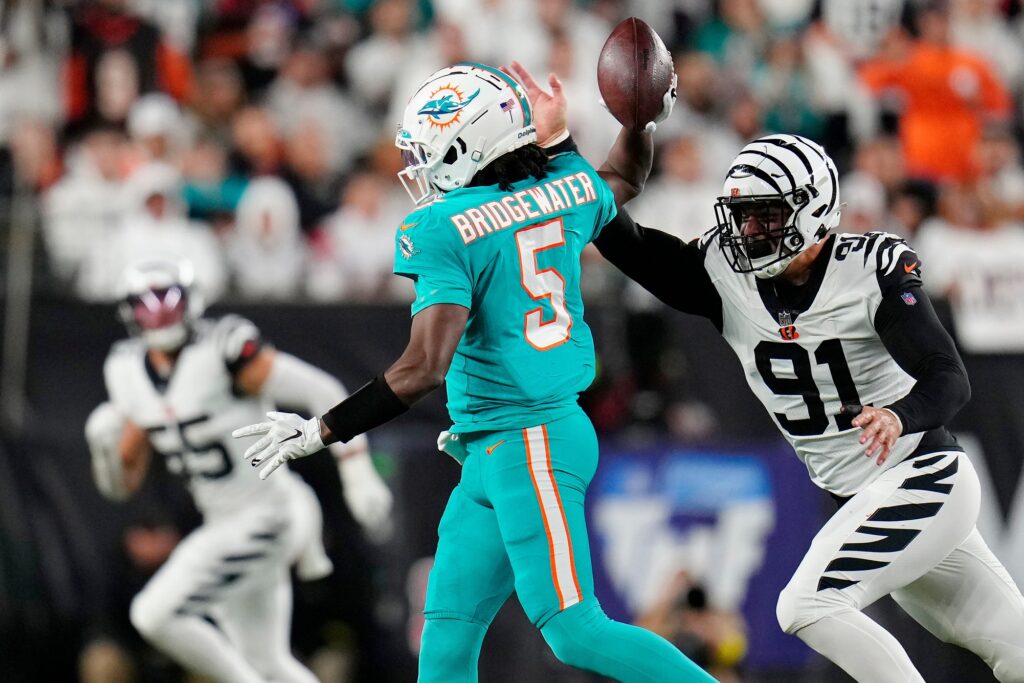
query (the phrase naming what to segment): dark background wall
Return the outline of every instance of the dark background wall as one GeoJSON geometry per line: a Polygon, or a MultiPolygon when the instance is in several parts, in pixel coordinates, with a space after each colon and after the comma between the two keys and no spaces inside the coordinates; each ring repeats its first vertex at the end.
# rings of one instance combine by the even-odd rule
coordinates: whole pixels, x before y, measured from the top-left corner
{"type": "MultiPolygon", "coordinates": [[[[171,522],[186,529],[198,521],[185,496],[163,471],[154,471],[143,499],[120,507],[102,500],[92,485],[82,429],[87,413],[105,397],[101,367],[110,344],[125,335],[111,308],[43,298],[33,308],[28,378],[29,412],[24,434],[3,433],[0,443],[0,659],[5,665],[4,680],[72,680],[78,647],[96,634],[114,633],[131,640],[122,616],[128,598],[146,580],[123,567],[122,532],[128,524],[171,522]]],[[[329,549],[339,568],[332,580],[298,588],[295,639],[301,649],[333,637],[351,641],[362,655],[362,680],[413,680],[415,663],[407,645],[409,622],[409,569],[416,560],[433,555],[438,518],[459,473],[456,465],[433,449],[437,432],[448,425],[441,391],[402,417],[370,435],[378,463],[396,494],[396,536],[382,548],[365,542],[344,507],[332,463],[325,455],[297,463],[296,469],[315,485],[326,509],[329,549]],[[324,624],[345,625],[326,637],[324,624]]],[[[252,319],[276,346],[335,373],[352,391],[398,356],[407,341],[408,316],[406,307],[233,306],[231,310],[252,319]]],[[[660,333],[674,353],[682,392],[705,402],[718,421],[716,443],[779,443],[776,429],[748,390],[733,354],[707,322],[688,316],[673,315],[660,333]]],[[[1024,396],[1024,358],[1004,356],[968,359],[975,396],[957,423],[980,438],[1002,512],[1006,513],[1018,488],[1024,396]]],[[[591,680],[556,663],[515,605],[505,609],[488,638],[482,665],[482,681],[591,680]]],[[[888,603],[874,611],[899,634],[928,681],[989,681],[989,673],[968,655],[936,642],[888,603]]],[[[604,412],[617,391],[616,378],[630,360],[625,339],[628,322],[619,309],[590,308],[587,315],[599,345],[599,377],[583,402],[604,412]]],[[[829,680],[839,675],[812,657],[805,672],[753,672],[747,680],[829,680]]],[[[625,426],[604,438],[638,438],[635,428],[625,426]]],[[[805,514],[822,517],[830,512],[825,497],[805,514]]],[[[655,430],[640,433],[642,439],[667,439],[655,430]]]]}

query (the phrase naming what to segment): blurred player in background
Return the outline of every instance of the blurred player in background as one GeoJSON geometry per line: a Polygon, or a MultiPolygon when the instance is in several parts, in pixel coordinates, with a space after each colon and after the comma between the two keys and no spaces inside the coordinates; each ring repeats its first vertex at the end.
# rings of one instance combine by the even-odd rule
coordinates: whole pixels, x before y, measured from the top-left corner
{"type": "MultiPolygon", "coordinates": [[[[713,680],[667,641],[643,629],[609,620],[595,596],[583,502],[597,465],[597,442],[592,425],[576,401],[594,376],[594,342],[584,319],[579,285],[581,252],[615,214],[613,190],[572,147],[555,138],[535,145],[534,110],[549,106],[548,98],[528,99],[519,85],[505,73],[483,65],[461,64],[433,73],[410,99],[396,142],[407,162],[400,176],[418,206],[396,231],[395,272],[415,280],[410,343],[401,357],[389,369],[319,419],[270,413],[271,421],[236,430],[236,436],[265,435],[246,451],[265,476],[287,460],[308,455],[335,441],[346,442],[396,416],[447,380],[452,432],[443,434],[440,445],[463,465],[461,481],[452,494],[440,525],[438,550],[428,584],[419,671],[420,682],[477,681],[477,661],[487,627],[514,590],[529,617],[560,661],[627,682],[704,681],[713,680]]],[[[675,89],[665,95],[664,116],[670,111],[675,89]]]]}
{"type": "MultiPolygon", "coordinates": [[[[186,538],[132,602],[130,622],[149,641],[188,670],[223,682],[254,683],[267,680],[312,683],[317,679],[290,654],[290,629],[292,601],[289,567],[294,563],[300,580],[326,577],[333,569],[321,543],[322,516],[315,494],[297,475],[288,472],[264,484],[249,467],[241,466],[242,448],[229,436],[232,426],[258,418],[275,405],[295,406],[315,415],[345,397],[344,387],[327,373],[264,343],[253,323],[232,314],[219,319],[199,319],[202,307],[186,263],[151,261],[131,266],[124,275],[124,298],[118,311],[132,338],[114,344],[104,366],[105,383],[110,400],[95,408],[85,426],[97,486],[108,499],[123,500],[140,487],[154,453],[164,458],[169,471],[183,477],[205,521],[186,538]]],[[[388,533],[392,495],[372,466],[365,437],[330,448],[336,457],[349,509],[372,536],[388,533]]]]}
{"type": "MultiPolygon", "coordinates": [[[[636,224],[622,209],[594,241],[604,257],[671,307],[710,319],[739,357],[750,386],[806,466],[814,483],[837,499],[841,508],[820,531],[777,603],[779,624],[862,682],[901,683],[923,680],[897,639],[860,611],[888,593],[906,612],[940,639],[966,648],[983,659],[1001,682],[1024,682],[1024,597],[977,531],[981,487],[971,462],[945,426],[970,398],[970,386],[954,342],[938,320],[921,285],[921,260],[901,238],[887,233],[832,234],[841,213],[836,167],[820,145],[797,135],[764,136],[746,145],[731,165],[715,208],[718,225],[693,243],[636,224]]],[[[625,147],[620,136],[605,165],[623,173],[621,187],[642,190],[652,160],[649,138],[625,147]]],[[[541,135],[559,135],[565,122],[554,107],[536,121],[541,135]]],[[[527,93],[539,97],[535,83],[527,93]]]]}

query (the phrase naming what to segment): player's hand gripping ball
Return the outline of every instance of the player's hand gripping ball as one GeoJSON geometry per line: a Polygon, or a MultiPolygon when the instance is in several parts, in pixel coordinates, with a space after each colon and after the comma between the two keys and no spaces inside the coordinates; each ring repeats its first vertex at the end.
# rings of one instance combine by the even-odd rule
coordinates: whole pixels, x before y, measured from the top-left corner
{"type": "Polygon", "coordinates": [[[676,79],[672,57],[660,37],[643,21],[631,16],[618,24],[607,39],[600,53],[598,67],[598,85],[605,106],[622,125],[630,130],[652,132],[658,123],[668,117],[675,101],[676,79]]]}

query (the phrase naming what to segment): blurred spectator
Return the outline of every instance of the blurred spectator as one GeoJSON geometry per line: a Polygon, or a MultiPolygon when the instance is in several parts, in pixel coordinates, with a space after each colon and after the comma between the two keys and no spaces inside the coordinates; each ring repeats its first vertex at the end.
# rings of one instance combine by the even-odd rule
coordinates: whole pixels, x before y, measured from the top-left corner
{"type": "Polygon", "coordinates": [[[132,13],[127,0],[98,0],[76,6],[72,14],[71,50],[64,67],[66,117],[69,124],[76,125],[96,120],[119,123],[125,120],[134,101],[142,94],[163,90],[180,102],[185,101],[191,90],[191,65],[187,57],[164,41],[156,27],[132,13]]]}
{"type": "MultiPolygon", "coordinates": [[[[676,58],[675,67],[678,79],[678,89],[679,99],[671,117],[659,126],[659,135],[670,136],[691,135],[700,141],[704,162],[708,172],[713,178],[722,179],[736,154],[736,150],[750,140],[740,138],[737,132],[722,123],[729,118],[727,104],[732,98],[719,67],[709,55],[699,52],[686,52],[676,58]]],[[[745,107],[752,102],[744,91],[736,100],[743,101],[745,107]]]]}
{"type": "Polygon", "coordinates": [[[983,58],[950,45],[949,15],[944,0],[932,0],[917,14],[916,23],[919,37],[911,40],[899,31],[892,31],[879,55],[862,65],[860,74],[866,84],[876,93],[897,90],[905,102],[898,127],[910,175],[936,180],[965,180],[972,174],[971,153],[986,121],[1005,119],[1010,113],[1010,100],[1006,89],[983,58]]]}
{"type": "Polygon", "coordinates": [[[191,261],[194,266],[197,286],[207,301],[215,301],[224,293],[227,283],[227,274],[220,245],[207,225],[188,222],[181,196],[181,175],[173,168],[157,161],[136,169],[124,187],[127,210],[124,218],[107,240],[92,241],[90,252],[83,263],[76,282],[76,290],[82,298],[93,301],[112,301],[119,297],[119,276],[129,264],[146,259],[171,258],[191,261]]]}
{"type": "Polygon", "coordinates": [[[741,680],[739,668],[747,653],[746,627],[742,615],[735,611],[718,609],[708,604],[707,596],[703,587],[692,582],[685,572],[679,572],[661,600],[635,620],[637,625],[650,630],[670,641],[691,659],[723,683],[737,683],[741,680]]]}
{"type": "Polygon", "coordinates": [[[971,184],[947,185],[940,196],[939,216],[923,225],[914,243],[928,274],[924,284],[934,295],[946,297],[951,301],[958,339],[965,350],[972,353],[1018,353],[1024,350],[1024,252],[1024,225],[1007,221],[1000,216],[998,205],[994,205],[971,184]]]}
{"type": "MultiPolygon", "coordinates": [[[[526,64],[528,68],[541,67],[543,64],[527,64],[532,50],[531,37],[541,33],[536,21],[535,10],[531,2],[520,0],[490,0],[484,3],[477,0],[435,0],[437,19],[458,29],[466,50],[477,61],[488,64],[503,64],[514,58],[526,64]],[[495,37],[507,32],[517,34],[517,41],[496,40],[495,37]]],[[[428,69],[421,77],[430,74],[428,69]]]]}
{"type": "Polygon", "coordinates": [[[411,59],[415,47],[414,20],[415,9],[411,0],[377,0],[369,10],[369,19],[371,34],[352,48],[347,59],[347,76],[354,93],[371,109],[381,111],[386,107],[393,89],[403,70],[416,63],[411,59]]]}
{"type": "Polygon", "coordinates": [[[887,194],[891,194],[902,185],[907,176],[906,164],[901,145],[898,139],[888,136],[879,136],[858,143],[853,154],[853,165],[855,170],[868,175],[876,179],[881,183],[887,194]]]}
{"type": "Polygon", "coordinates": [[[466,61],[474,61],[466,47],[466,33],[461,24],[439,16],[424,40],[417,42],[413,48],[412,67],[403,71],[398,75],[392,93],[387,116],[385,132],[393,132],[401,121],[407,103],[408,93],[416,91],[420,83],[430,74],[448,65],[466,61]]]}
{"type": "Polygon", "coordinates": [[[42,196],[42,230],[52,272],[61,280],[67,281],[74,277],[86,255],[98,245],[109,245],[124,213],[124,200],[122,182],[125,170],[126,142],[123,135],[115,129],[103,126],[86,134],[79,144],[72,146],[67,153],[65,175],[42,196]]]}
{"type": "Polygon", "coordinates": [[[764,121],[767,129],[802,135],[814,139],[820,139],[824,124],[823,118],[816,104],[811,87],[813,82],[806,68],[802,45],[796,36],[787,35],[776,38],[770,43],[765,60],[755,67],[750,77],[754,94],[761,102],[764,109],[764,121]]]}
{"type": "Polygon", "coordinates": [[[309,123],[295,131],[284,143],[286,164],[281,174],[285,181],[290,185],[298,203],[301,227],[308,232],[315,230],[322,220],[337,207],[337,200],[341,176],[333,170],[330,164],[330,146],[322,129],[317,124],[309,123]]]}
{"type": "Polygon", "coordinates": [[[980,193],[998,206],[999,215],[1008,220],[1024,221],[1024,169],[1021,164],[1020,146],[1007,126],[989,126],[983,133],[974,150],[973,161],[978,174],[975,183],[980,193]]]}
{"type": "Polygon", "coordinates": [[[265,104],[285,137],[301,134],[305,127],[316,127],[322,135],[317,143],[330,172],[347,171],[355,158],[365,150],[373,138],[365,133],[370,129],[370,122],[358,106],[347,98],[330,80],[330,69],[323,49],[311,40],[307,39],[300,42],[287,57],[277,77],[266,94],[265,104]]]}
{"type": "Polygon", "coordinates": [[[53,127],[37,120],[27,120],[15,127],[10,138],[10,147],[17,186],[33,193],[44,192],[57,182],[63,170],[63,165],[57,144],[56,135],[53,127]]]}
{"type": "Polygon", "coordinates": [[[136,144],[141,157],[141,162],[159,161],[176,165],[182,149],[189,143],[182,115],[176,102],[164,93],[150,93],[139,98],[132,106],[127,119],[127,129],[131,138],[136,144]]]}
{"type": "Polygon", "coordinates": [[[824,128],[820,141],[836,160],[841,172],[848,165],[851,141],[867,139],[878,131],[878,114],[876,102],[857,75],[856,66],[858,62],[873,55],[885,34],[898,25],[903,0],[823,0],[820,19],[812,24],[803,35],[805,61],[815,106],[824,116],[824,128]]]}
{"type": "Polygon", "coordinates": [[[922,225],[934,217],[937,210],[937,191],[934,185],[926,181],[914,180],[908,180],[899,187],[893,194],[890,201],[890,213],[888,230],[909,239],[914,237],[922,225]]]}
{"type": "Polygon", "coordinates": [[[846,206],[842,211],[839,231],[859,234],[879,230],[888,230],[886,212],[886,195],[884,187],[877,177],[862,171],[855,171],[841,178],[842,198],[846,206]]]}
{"type": "Polygon", "coordinates": [[[0,9],[0,145],[6,142],[19,121],[33,119],[52,125],[58,121],[61,109],[59,91],[59,56],[62,50],[63,18],[51,0],[6,0],[0,9]]]}
{"type": "Polygon", "coordinates": [[[721,0],[718,4],[717,16],[697,29],[694,47],[713,58],[727,76],[737,82],[745,81],[765,52],[769,38],[760,4],[755,0],[721,0]]]}
{"type": "Polygon", "coordinates": [[[952,42],[956,47],[972,52],[985,59],[1014,94],[1020,94],[1024,81],[1024,46],[1019,35],[1015,35],[1002,13],[999,0],[952,0],[950,25],[952,42]]]}
{"type": "Polygon", "coordinates": [[[240,73],[234,63],[221,60],[205,60],[198,65],[195,92],[191,106],[190,115],[194,120],[193,127],[200,133],[212,136],[227,146],[231,141],[232,118],[240,111],[247,99],[240,73]]]}
{"type": "Polygon", "coordinates": [[[630,211],[639,224],[656,225],[661,229],[686,241],[694,239],[716,225],[714,205],[723,185],[710,177],[705,168],[699,141],[690,135],[669,140],[660,153],[659,162],[660,174],[648,183],[644,192],[631,205],[630,211]]]}
{"type": "Polygon", "coordinates": [[[263,108],[250,106],[240,111],[232,120],[232,136],[234,147],[232,158],[233,170],[242,175],[251,176],[281,172],[284,154],[283,142],[278,129],[268,111],[263,108]]]}
{"type": "Polygon", "coordinates": [[[207,222],[218,232],[232,221],[236,207],[247,185],[247,179],[239,175],[229,173],[226,150],[213,138],[205,137],[199,139],[182,157],[182,171],[184,183],[183,197],[188,207],[188,214],[191,219],[207,222]]]}
{"type": "Polygon", "coordinates": [[[299,228],[299,210],[294,196],[288,185],[279,179],[268,176],[251,181],[238,204],[234,228],[226,239],[226,253],[237,292],[244,298],[254,300],[286,300],[294,298],[301,284],[306,252],[299,228]]]}
{"type": "MultiPolygon", "coordinates": [[[[561,77],[565,94],[569,101],[582,103],[599,101],[600,97],[596,79],[596,65],[590,65],[591,59],[580,63],[580,46],[574,42],[578,33],[557,29],[550,32],[549,60],[545,70],[554,72],[561,77]]],[[[597,159],[610,147],[620,129],[620,125],[603,107],[587,106],[578,106],[570,109],[569,116],[574,138],[584,158],[597,159]]]]}
{"type": "Polygon", "coordinates": [[[191,54],[195,46],[197,25],[201,3],[194,0],[130,0],[130,5],[133,11],[144,17],[158,27],[170,46],[178,52],[185,55],[191,54]]]}
{"type": "Polygon", "coordinates": [[[406,195],[394,182],[375,173],[365,172],[353,176],[344,191],[339,209],[325,223],[327,246],[314,265],[309,284],[310,295],[321,300],[338,298],[363,301],[393,300],[403,298],[408,290],[403,278],[395,278],[392,274],[395,255],[395,233],[411,205],[406,195]]]}

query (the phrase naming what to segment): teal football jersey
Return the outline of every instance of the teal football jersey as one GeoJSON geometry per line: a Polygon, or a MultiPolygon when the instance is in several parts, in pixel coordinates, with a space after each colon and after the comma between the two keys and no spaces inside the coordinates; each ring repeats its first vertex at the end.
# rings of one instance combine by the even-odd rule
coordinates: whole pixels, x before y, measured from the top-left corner
{"type": "Polygon", "coordinates": [[[495,185],[464,188],[449,192],[410,214],[396,232],[395,273],[414,279],[416,296],[411,315],[435,304],[458,304],[471,310],[467,325],[446,378],[449,411],[456,433],[526,427],[553,420],[576,409],[577,395],[593,381],[595,364],[593,338],[583,316],[584,310],[580,289],[580,252],[616,214],[613,192],[587,161],[573,151],[552,157],[545,178],[522,180],[506,193],[495,185]]]}

